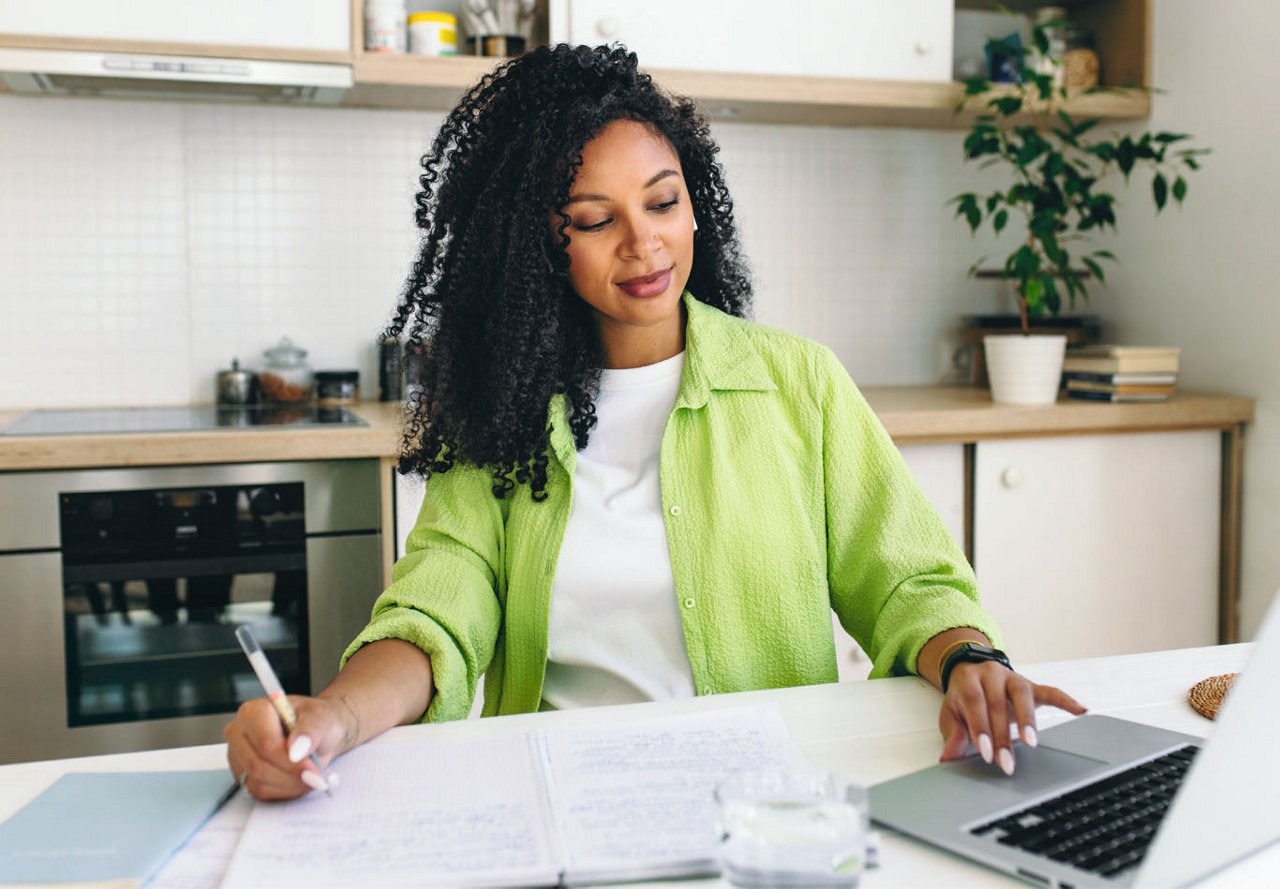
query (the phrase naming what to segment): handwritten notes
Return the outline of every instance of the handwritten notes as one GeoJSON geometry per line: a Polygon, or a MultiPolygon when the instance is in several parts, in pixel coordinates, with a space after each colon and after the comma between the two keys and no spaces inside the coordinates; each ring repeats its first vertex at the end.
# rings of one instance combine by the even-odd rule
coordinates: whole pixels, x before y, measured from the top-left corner
{"type": "Polygon", "coordinates": [[[734,709],[692,717],[674,717],[600,729],[547,731],[542,741],[560,834],[571,839],[566,844],[566,878],[570,881],[629,879],[715,871],[715,785],[738,771],[787,768],[800,761],[777,709],[770,708],[734,709]]]}
{"type": "Polygon", "coordinates": [[[378,741],[343,756],[335,765],[343,780],[331,798],[317,793],[289,803],[256,805],[222,885],[231,889],[324,889],[357,885],[400,886],[479,886],[536,885],[700,874],[714,871],[715,813],[712,790],[725,776],[745,769],[784,768],[800,762],[776,707],[744,707],[694,715],[631,721],[602,727],[570,727],[468,740],[431,738],[378,741]]]}
{"type": "Polygon", "coordinates": [[[546,820],[545,796],[528,735],[512,735],[493,739],[415,743],[374,743],[349,753],[338,762],[343,784],[331,797],[316,793],[290,803],[258,805],[250,818],[223,885],[229,889],[319,889],[357,885],[404,886],[528,885],[554,883],[558,872],[543,825],[546,820]]]}

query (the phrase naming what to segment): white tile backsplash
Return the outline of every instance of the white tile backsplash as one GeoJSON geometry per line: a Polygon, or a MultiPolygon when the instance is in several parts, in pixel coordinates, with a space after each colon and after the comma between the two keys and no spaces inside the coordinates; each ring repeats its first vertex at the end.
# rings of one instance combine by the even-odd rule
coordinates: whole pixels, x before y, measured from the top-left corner
{"type": "MultiPolygon", "coordinates": [[[[280,108],[0,96],[0,408],[211,401],[214,375],[234,357],[257,367],[263,350],[286,334],[308,350],[313,368],[356,367],[366,396],[377,396],[373,342],[393,309],[417,242],[412,200],[420,158],[442,117],[439,113],[353,109],[280,108]]],[[[832,347],[862,384],[929,383],[943,374],[948,333],[961,313],[999,308],[991,284],[968,281],[963,273],[984,250],[954,219],[944,202],[974,176],[960,162],[960,133],[722,124],[716,126],[747,254],[755,274],[757,319],[812,336],[832,347]]]]}

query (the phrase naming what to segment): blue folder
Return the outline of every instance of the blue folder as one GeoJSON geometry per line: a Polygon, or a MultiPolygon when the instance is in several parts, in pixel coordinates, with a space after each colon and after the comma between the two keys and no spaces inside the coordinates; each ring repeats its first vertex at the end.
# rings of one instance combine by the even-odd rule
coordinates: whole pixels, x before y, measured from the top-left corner
{"type": "Polygon", "coordinates": [[[0,884],[95,883],[115,880],[142,883],[155,873],[174,852],[183,845],[234,791],[235,785],[225,769],[207,771],[82,773],[66,774],[0,825],[0,884]]]}

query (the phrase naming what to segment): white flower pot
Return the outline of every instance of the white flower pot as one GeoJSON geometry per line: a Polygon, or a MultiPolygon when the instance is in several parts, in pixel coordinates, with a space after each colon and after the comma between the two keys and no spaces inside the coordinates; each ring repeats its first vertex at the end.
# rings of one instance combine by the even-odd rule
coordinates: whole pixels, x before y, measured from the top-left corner
{"type": "Polygon", "coordinates": [[[1055,403],[1060,386],[1066,340],[1066,335],[1012,335],[989,335],[983,338],[987,370],[993,399],[996,403],[1025,405],[1042,405],[1055,403]]]}

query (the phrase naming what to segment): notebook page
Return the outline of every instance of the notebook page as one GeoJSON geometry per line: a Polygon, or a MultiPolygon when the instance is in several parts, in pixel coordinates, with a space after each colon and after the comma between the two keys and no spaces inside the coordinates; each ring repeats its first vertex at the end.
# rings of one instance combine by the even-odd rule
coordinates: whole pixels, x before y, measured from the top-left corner
{"type": "Polygon", "coordinates": [[[615,881],[716,872],[716,809],[712,794],[716,784],[735,772],[800,767],[804,762],[776,706],[753,706],[719,710],[704,714],[663,717],[607,727],[547,730],[540,734],[559,834],[566,848],[565,882],[615,881]]]}
{"type": "Polygon", "coordinates": [[[372,742],[343,756],[333,766],[343,779],[330,797],[317,793],[286,803],[256,804],[222,885],[227,889],[333,889],[372,885],[381,887],[546,885],[556,883],[559,870],[552,858],[547,833],[548,814],[534,744],[527,734],[485,739],[372,742]]]}
{"type": "Polygon", "coordinates": [[[235,794],[146,884],[146,889],[218,889],[253,806],[253,799],[242,791],[235,794]]]}

